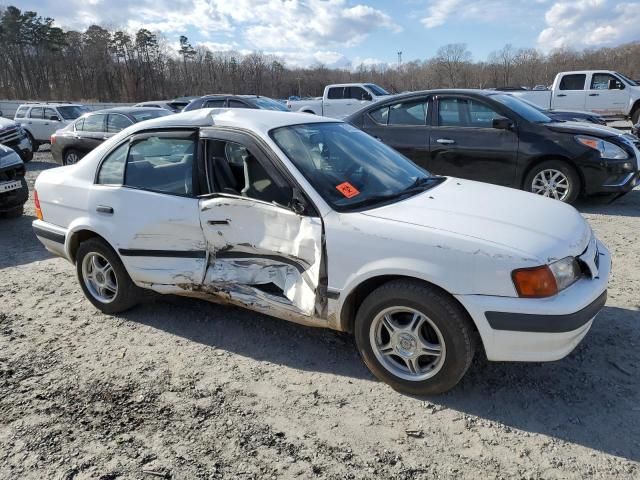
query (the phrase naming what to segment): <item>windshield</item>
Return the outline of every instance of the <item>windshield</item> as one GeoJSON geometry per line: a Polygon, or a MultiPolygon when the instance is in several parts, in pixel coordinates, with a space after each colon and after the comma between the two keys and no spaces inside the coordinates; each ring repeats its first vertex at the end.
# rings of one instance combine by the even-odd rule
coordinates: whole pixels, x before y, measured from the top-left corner
{"type": "Polygon", "coordinates": [[[402,199],[422,191],[440,181],[440,177],[434,177],[394,150],[365,133],[348,124],[332,123],[315,123],[282,127],[272,130],[270,134],[280,148],[318,192],[336,211],[347,211],[402,199]]]}
{"type": "Polygon", "coordinates": [[[536,107],[534,107],[518,98],[507,94],[497,94],[490,97],[509,108],[526,120],[535,123],[550,123],[554,121],[541,110],[536,107]]]}
{"type": "Polygon", "coordinates": [[[91,110],[90,108],[83,106],[57,106],[58,111],[63,118],[67,120],[73,120],[78,118],[84,114],[90,112],[91,110]]]}
{"type": "Polygon", "coordinates": [[[366,87],[376,96],[383,96],[390,95],[388,92],[381,87],[375,84],[365,84],[366,87]]]}
{"type": "Polygon", "coordinates": [[[160,108],[155,108],[153,109],[129,112],[128,114],[134,118],[136,122],[141,122],[150,119],[165,116],[173,113],[168,110],[160,108]]]}
{"type": "Polygon", "coordinates": [[[283,104],[272,99],[264,97],[257,97],[255,100],[256,105],[261,109],[281,111],[289,111],[287,107],[283,104]]]}
{"type": "Polygon", "coordinates": [[[634,86],[640,86],[637,81],[632,80],[624,75],[618,72],[616,72],[618,76],[619,76],[625,80],[629,85],[634,86]]]}

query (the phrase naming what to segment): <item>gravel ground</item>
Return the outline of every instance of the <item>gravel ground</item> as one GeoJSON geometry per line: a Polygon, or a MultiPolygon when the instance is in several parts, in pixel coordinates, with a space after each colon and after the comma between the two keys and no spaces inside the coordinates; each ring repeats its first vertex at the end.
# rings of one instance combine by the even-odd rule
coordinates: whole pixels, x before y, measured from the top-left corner
{"type": "MultiPolygon", "coordinates": [[[[33,206],[30,200],[23,218],[0,221],[0,479],[110,479],[323,478],[332,479],[545,478],[640,478],[640,244],[639,240],[640,189],[609,205],[601,199],[581,203],[580,209],[615,256],[609,302],[580,346],[564,360],[545,364],[490,363],[478,358],[460,385],[446,395],[424,399],[403,396],[373,378],[362,365],[350,336],[291,324],[242,310],[174,296],[154,299],[124,315],[112,316],[99,314],[81,294],[72,265],[47,253],[32,233],[33,206]]],[[[54,166],[45,151],[28,165],[30,186],[40,171],[54,166]]]]}

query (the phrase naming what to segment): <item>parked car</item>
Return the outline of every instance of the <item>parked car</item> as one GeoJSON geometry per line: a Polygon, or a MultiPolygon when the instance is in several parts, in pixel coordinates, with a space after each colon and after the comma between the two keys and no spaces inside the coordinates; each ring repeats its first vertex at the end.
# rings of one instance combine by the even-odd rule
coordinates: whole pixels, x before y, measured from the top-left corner
{"type": "Polygon", "coordinates": [[[186,97],[184,98],[179,98],[171,100],[148,101],[135,104],[134,107],[149,108],[162,108],[168,110],[173,113],[180,113],[192,100],[200,97],[186,97]]]}
{"type": "Polygon", "coordinates": [[[582,340],[604,303],[611,264],[609,252],[596,238],[585,219],[571,206],[529,193],[471,181],[431,175],[389,147],[345,123],[311,115],[268,111],[201,110],[164,117],[135,125],[108,140],[75,165],[43,171],[36,180],[34,232],[48,250],[74,263],[82,290],[93,305],[105,313],[119,313],[136,305],[143,289],[200,298],[235,305],[302,324],[354,333],[358,350],[373,373],[400,391],[419,395],[440,393],[454,386],[462,378],[480,341],[489,360],[546,361],[563,358],[582,340]]]}
{"type": "Polygon", "coordinates": [[[28,198],[28,186],[25,177],[25,167],[23,162],[19,155],[11,148],[0,144],[0,215],[11,218],[23,215],[23,207],[28,198]]]}
{"type": "Polygon", "coordinates": [[[64,128],[54,133],[50,138],[52,156],[55,162],[64,165],[70,165],[76,163],[105,140],[135,123],[172,114],[170,111],[162,108],[121,107],[101,110],[86,114],[64,128]]]}
{"type": "Polygon", "coordinates": [[[205,108],[233,108],[256,109],[282,111],[288,111],[287,106],[279,102],[268,97],[252,95],[240,95],[212,94],[197,98],[189,103],[183,110],[184,112],[205,108]]]}
{"type": "Polygon", "coordinates": [[[341,119],[369,104],[377,101],[390,95],[387,91],[377,85],[369,83],[351,83],[347,84],[336,84],[325,86],[323,97],[313,99],[293,100],[287,100],[287,107],[292,111],[308,113],[341,119]]]}
{"type": "Polygon", "coordinates": [[[635,123],[640,122],[640,85],[619,72],[598,70],[563,72],[558,74],[550,90],[544,91],[514,92],[513,94],[530,101],[545,109],[564,110],[591,111],[613,119],[625,119],[629,118],[635,123]]]}
{"type": "Polygon", "coordinates": [[[483,90],[433,90],[398,96],[363,109],[345,120],[396,149],[425,169],[437,174],[464,178],[517,188],[571,203],[581,194],[590,195],[598,193],[622,194],[628,192],[638,184],[638,162],[640,158],[640,143],[637,138],[614,129],[592,124],[573,122],[558,122],[509,93],[483,90]]]}
{"type": "Polygon", "coordinates": [[[6,118],[0,118],[0,143],[14,150],[25,163],[33,159],[33,149],[27,134],[24,129],[14,121],[6,118]]]}
{"type": "Polygon", "coordinates": [[[50,142],[50,137],[55,131],[64,127],[85,113],[92,111],[87,107],[79,104],[61,103],[30,103],[20,105],[17,110],[14,118],[15,122],[22,126],[30,140],[34,152],[37,151],[41,144],[45,144],[50,142]]]}

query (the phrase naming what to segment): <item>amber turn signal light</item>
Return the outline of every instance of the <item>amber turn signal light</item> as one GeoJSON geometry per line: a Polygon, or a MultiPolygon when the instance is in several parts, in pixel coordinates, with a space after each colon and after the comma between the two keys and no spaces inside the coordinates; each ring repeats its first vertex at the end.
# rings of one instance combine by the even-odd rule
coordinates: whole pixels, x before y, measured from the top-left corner
{"type": "Polygon", "coordinates": [[[553,274],[547,265],[538,267],[520,269],[512,271],[512,278],[516,289],[520,297],[531,298],[540,298],[554,296],[558,291],[557,283],[553,274]]]}
{"type": "Polygon", "coordinates": [[[36,215],[39,220],[43,220],[43,215],[41,209],[37,191],[34,191],[34,199],[35,209],[36,215]]]}

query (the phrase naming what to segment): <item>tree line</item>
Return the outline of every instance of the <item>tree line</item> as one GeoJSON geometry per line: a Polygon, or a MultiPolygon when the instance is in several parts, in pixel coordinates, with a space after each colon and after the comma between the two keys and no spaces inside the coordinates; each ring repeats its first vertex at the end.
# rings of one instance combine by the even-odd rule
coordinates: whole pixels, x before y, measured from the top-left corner
{"type": "Polygon", "coordinates": [[[613,48],[603,48],[580,51],[558,50],[545,54],[533,48],[516,48],[510,44],[491,54],[483,61],[474,61],[466,44],[450,44],[439,48],[435,57],[393,65],[360,65],[355,68],[328,68],[320,64],[305,68],[290,67],[280,58],[259,52],[244,55],[234,51],[214,52],[202,46],[193,47],[186,36],[179,37],[179,50],[173,49],[163,35],[143,28],[134,33],[93,24],[83,31],[65,30],[54,25],[54,19],[11,6],[0,9],[0,99],[66,100],[108,102],[128,102],[212,93],[257,94],[281,99],[291,95],[312,96],[321,95],[325,84],[346,82],[374,82],[394,92],[446,87],[467,88],[549,85],[558,71],[583,69],[606,69],[619,71],[632,78],[640,78],[640,40],[613,48]]]}

